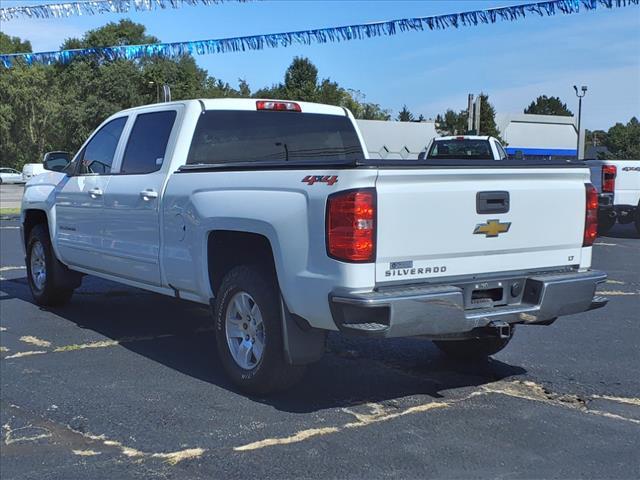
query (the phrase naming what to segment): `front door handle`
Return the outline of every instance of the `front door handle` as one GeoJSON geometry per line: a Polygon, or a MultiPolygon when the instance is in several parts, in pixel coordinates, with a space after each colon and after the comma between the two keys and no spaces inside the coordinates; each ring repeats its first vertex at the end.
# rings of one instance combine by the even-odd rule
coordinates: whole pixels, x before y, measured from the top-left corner
{"type": "Polygon", "coordinates": [[[140,192],[140,196],[144,199],[142,200],[148,201],[152,199],[156,199],[158,197],[158,193],[155,191],[151,189],[147,189],[140,192]]]}
{"type": "Polygon", "coordinates": [[[90,197],[96,199],[94,198],[100,197],[103,195],[103,191],[99,188],[96,187],[89,190],[88,193],[90,197]]]}

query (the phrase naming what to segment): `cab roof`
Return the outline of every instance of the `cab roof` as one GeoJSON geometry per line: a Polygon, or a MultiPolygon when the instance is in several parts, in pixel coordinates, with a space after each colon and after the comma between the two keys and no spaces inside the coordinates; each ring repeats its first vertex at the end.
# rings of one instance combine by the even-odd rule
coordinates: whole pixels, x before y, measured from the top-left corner
{"type": "Polygon", "coordinates": [[[469,135],[468,135],[450,135],[452,136],[448,136],[438,137],[434,138],[434,141],[458,140],[488,140],[494,137],[489,136],[469,135]]]}
{"type": "Polygon", "coordinates": [[[302,101],[269,99],[265,98],[251,98],[247,99],[233,98],[220,98],[212,99],[202,98],[200,99],[182,100],[163,103],[155,103],[123,110],[117,113],[132,113],[162,106],[183,105],[187,106],[196,105],[207,110],[233,110],[256,111],[256,102],[261,101],[288,102],[294,102],[300,106],[302,113],[311,113],[333,115],[347,116],[348,110],[342,107],[302,101]]]}

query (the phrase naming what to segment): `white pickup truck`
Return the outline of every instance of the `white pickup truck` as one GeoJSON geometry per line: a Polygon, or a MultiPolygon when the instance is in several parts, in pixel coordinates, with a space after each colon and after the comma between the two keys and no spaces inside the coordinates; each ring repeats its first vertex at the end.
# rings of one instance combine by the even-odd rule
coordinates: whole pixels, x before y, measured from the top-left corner
{"type": "Polygon", "coordinates": [[[599,232],[604,234],[613,227],[616,221],[622,224],[634,223],[636,230],[640,235],[640,160],[586,160],[587,165],[591,168],[591,179],[592,183],[600,195],[599,232]]]}
{"type": "Polygon", "coordinates": [[[508,160],[508,156],[505,149],[497,138],[490,136],[466,135],[459,135],[457,136],[449,136],[437,137],[433,139],[428,146],[425,155],[427,159],[438,160],[459,160],[463,159],[474,160],[508,160]]]}
{"type": "Polygon", "coordinates": [[[445,353],[464,358],[482,358],[501,350],[512,337],[515,324],[549,324],[559,317],[603,306],[607,300],[593,295],[606,274],[589,269],[597,226],[597,194],[589,183],[589,170],[581,165],[520,163],[508,167],[478,160],[369,160],[352,114],[344,108],[300,102],[219,98],[158,104],[122,111],[107,119],[87,140],[65,170],[38,176],[26,185],[22,206],[22,227],[29,284],[37,304],[50,305],[67,302],[85,273],[166,295],[211,306],[220,361],[231,378],[243,391],[265,393],[287,387],[301,377],[305,365],[322,357],[327,331],[383,337],[422,336],[434,340],[445,353]]]}

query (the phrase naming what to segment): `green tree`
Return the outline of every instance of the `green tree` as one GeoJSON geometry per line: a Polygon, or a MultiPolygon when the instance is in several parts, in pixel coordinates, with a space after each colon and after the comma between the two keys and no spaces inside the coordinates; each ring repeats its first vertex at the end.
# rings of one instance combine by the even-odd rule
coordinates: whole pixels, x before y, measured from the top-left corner
{"type": "Polygon", "coordinates": [[[608,148],[609,152],[606,158],[619,159],[640,159],[640,123],[636,117],[632,117],[626,125],[622,123],[617,123],[608,130],[604,145],[608,148]]]}
{"type": "Polygon", "coordinates": [[[413,121],[415,117],[414,116],[408,109],[406,105],[405,106],[404,104],[402,109],[399,113],[397,117],[397,120],[403,122],[409,122],[413,121]]]}
{"type": "Polygon", "coordinates": [[[390,120],[389,112],[381,108],[378,104],[366,102],[363,94],[356,90],[351,90],[341,87],[335,82],[328,78],[319,80],[317,67],[307,58],[295,57],[285,74],[284,82],[256,91],[253,97],[260,98],[268,98],[290,100],[309,101],[345,107],[351,111],[356,118],[376,120],[390,120]]]}
{"type": "MultiPolygon", "coordinates": [[[[596,130],[592,131],[587,129],[585,131],[585,154],[593,147],[597,148],[601,148],[605,147],[606,140],[607,136],[607,132],[603,130],[596,130]]],[[[604,154],[601,152],[597,152],[598,157],[604,154]]]]}
{"type": "Polygon", "coordinates": [[[573,116],[572,112],[568,108],[566,104],[561,101],[559,97],[548,97],[545,95],[536,97],[538,98],[530,104],[524,111],[525,114],[540,114],[545,115],[568,116],[573,116]]]}
{"type": "Polygon", "coordinates": [[[251,90],[248,83],[245,79],[241,78],[237,81],[239,81],[239,96],[243,98],[247,98],[251,97],[251,90]]]}
{"type": "Polygon", "coordinates": [[[159,43],[160,40],[156,37],[152,36],[146,34],[146,28],[144,25],[135,23],[128,19],[122,19],[118,23],[110,22],[103,26],[86,32],[81,39],[71,38],[65,40],[60,49],[72,49],[98,47],[118,46],[125,45],[135,45],[153,43],[159,43]]]}
{"type": "Polygon", "coordinates": [[[486,135],[495,137],[504,144],[505,142],[501,139],[500,134],[495,122],[495,110],[493,106],[489,101],[489,95],[482,93],[480,95],[481,100],[480,117],[480,122],[478,135],[486,135]]]}
{"type": "Polygon", "coordinates": [[[313,102],[317,100],[318,88],[318,69],[309,59],[301,57],[295,57],[292,63],[287,70],[285,74],[284,85],[284,90],[288,98],[303,101],[313,102]]]}
{"type": "Polygon", "coordinates": [[[444,116],[440,114],[436,115],[436,128],[442,133],[446,135],[454,135],[466,133],[468,124],[467,123],[468,115],[466,110],[463,110],[458,113],[450,109],[445,112],[444,116]]]}
{"type": "MultiPolygon", "coordinates": [[[[157,57],[107,62],[96,56],[82,56],[66,64],[25,66],[19,60],[11,70],[0,66],[0,165],[21,168],[24,163],[39,161],[45,152],[51,150],[64,150],[75,152],[92,131],[108,116],[123,109],[156,102],[158,88],[166,83],[170,85],[173,99],[233,97],[249,97],[253,95],[246,80],[238,79],[238,89],[200,69],[192,57],[186,56],[175,59],[157,57]]],[[[344,88],[328,78],[320,80],[316,66],[307,58],[295,58],[286,72],[282,83],[258,91],[252,96],[312,101],[341,106],[350,109],[357,118],[387,120],[391,117],[388,112],[375,103],[367,102],[361,92],[344,88]]],[[[157,38],[147,34],[144,26],[126,19],[87,32],[80,38],[67,38],[61,48],[84,48],[117,45],[125,45],[158,42],[157,38]]],[[[31,50],[29,42],[0,33],[0,46],[4,52],[31,50]]]]}
{"type": "Polygon", "coordinates": [[[20,168],[24,163],[40,161],[44,153],[55,144],[55,132],[59,127],[57,119],[62,106],[58,97],[58,89],[51,68],[40,65],[28,67],[18,64],[9,70],[3,68],[0,74],[0,96],[2,100],[0,110],[0,165],[20,168]]]}
{"type": "Polygon", "coordinates": [[[11,37],[1,32],[0,33],[0,53],[6,54],[17,53],[21,53],[32,52],[31,42],[27,41],[23,41],[18,37],[11,37]]]}

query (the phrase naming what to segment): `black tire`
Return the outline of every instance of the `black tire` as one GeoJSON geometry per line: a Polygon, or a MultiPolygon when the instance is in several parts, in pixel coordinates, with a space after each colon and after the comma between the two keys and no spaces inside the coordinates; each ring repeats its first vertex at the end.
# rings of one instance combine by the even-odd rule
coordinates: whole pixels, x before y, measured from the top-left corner
{"type": "Polygon", "coordinates": [[[639,203],[636,209],[635,214],[635,227],[638,234],[640,235],[640,203],[639,203]]]}
{"type": "Polygon", "coordinates": [[[614,216],[604,215],[598,218],[598,235],[602,236],[607,234],[612,228],[616,222],[616,217],[614,216]]]}
{"type": "Polygon", "coordinates": [[[452,358],[459,360],[468,361],[472,360],[479,361],[485,360],[490,356],[504,349],[512,339],[515,331],[515,326],[512,326],[509,338],[489,337],[461,340],[448,340],[434,341],[434,344],[444,353],[452,358]]]}
{"type": "Polygon", "coordinates": [[[27,278],[35,303],[41,306],[59,306],[68,302],[73,294],[74,289],[68,286],[68,282],[63,281],[67,279],[57,278],[60,272],[64,272],[67,268],[59,262],[54,253],[52,248],[48,230],[44,224],[40,224],[33,227],[30,233],[26,251],[27,278]],[[34,249],[38,249],[38,245],[42,245],[42,251],[44,255],[45,279],[42,285],[37,285],[32,270],[32,258],[34,254],[34,249]]]}
{"type": "MultiPolygon", "coordinates": [[[[269,394],[289,388],[303,377],[306,367],[290,365],[285,358],[283,343],[282,320],[279,289],[274,275],[269,273],[267,269],[254,266],[237,266],[226,274],[217,293],[214,314],[214,325],[219,356],[225,370],[232,382],[245,392],[252,394],[269,394]],[[241,367],[235,360],[227,340],[226,319],[231,300],[238,294],[243,292],[248,294],[261,313],[262,318],[264,346],[260,360],[250,369],[241,367]]],[[[258,358],[252,355],[252,359],[258,358]]]]}

